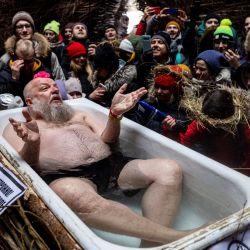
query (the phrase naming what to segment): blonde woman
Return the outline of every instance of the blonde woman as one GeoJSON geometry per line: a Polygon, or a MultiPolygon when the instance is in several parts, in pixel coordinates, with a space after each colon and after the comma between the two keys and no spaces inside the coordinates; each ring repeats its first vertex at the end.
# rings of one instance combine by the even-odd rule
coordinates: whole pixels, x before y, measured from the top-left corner
{"type": "Polygon", "coordinates": [[[75,42],[71,42],[67,47],[67,52],[70,62],[69,69],[66,73],[66,78],[68,79],[70,77],[74,77],[78,78],[81,84],[82,90],[82,92],[86,95],[86,99],[87,98],[94,101],[100,101],[105,91],[103,88],[99,87],[94,90],[93,85],[91,84],[93,77],[93,70],[91,65],[87,58],[87,51],[85,47],[81,43],[75,42]]]}

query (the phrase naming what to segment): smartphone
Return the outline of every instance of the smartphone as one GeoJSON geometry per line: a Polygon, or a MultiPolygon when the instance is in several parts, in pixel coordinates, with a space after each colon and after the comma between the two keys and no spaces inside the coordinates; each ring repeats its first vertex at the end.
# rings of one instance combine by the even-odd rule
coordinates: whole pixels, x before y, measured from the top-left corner
{"type": "Polygon", "coordinates": [[[228,41],[227,45],[227,49],[231,49],[229,50],[235,51],[236,49],[236,43],[233,41],[228,41]]]}
{"type": "Polygon", "coordinates": [[[168,8],[164,10],[163,9],[162,14],[163,14],[175,16],[178,16],[179,10],[178,12],[178,8],[168,8]]]}
{"type": "Polygon", "coordinates": [[[159,14],[161,10],[162,9],[158,6],[154,6],[156,7],[150,7],[149,9],[150,15],[159,14]]]}

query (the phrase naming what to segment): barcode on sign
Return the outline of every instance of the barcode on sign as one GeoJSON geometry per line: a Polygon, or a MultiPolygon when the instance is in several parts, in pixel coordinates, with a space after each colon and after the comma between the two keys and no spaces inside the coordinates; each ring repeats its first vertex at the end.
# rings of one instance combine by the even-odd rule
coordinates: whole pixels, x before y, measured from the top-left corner
{"type": "Polygon", "coordinates": [[[7,197],[14,192],[1,178],[0,180],[0,191],[3,195],[7,197]]]}
{"type": "Polygon", "coordinates": [[[3,200],[0,196],[0,206],[4,205],[5,201],[6,200],[3,200]]]}
{"type": "Polygon", "coordinates": [[[0,164],[0,216],[7,208],[7,207],[17,200],[24,193],[27,188],[10,170],[1,163],[0,164]]]}

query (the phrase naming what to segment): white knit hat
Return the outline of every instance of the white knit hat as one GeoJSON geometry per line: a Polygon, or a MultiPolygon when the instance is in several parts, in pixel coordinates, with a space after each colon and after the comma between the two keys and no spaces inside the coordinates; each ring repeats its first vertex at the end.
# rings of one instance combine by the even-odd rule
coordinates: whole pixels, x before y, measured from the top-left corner
{"type": "Polygon", "coordinates": [[[134,48],[131,42],[127,39],[123,39],[120,44],[119,48],[122,50],[126,51],[127,52],[133,53],[134,52],[134,48]]]}
{"type": "Polygon", "coordinates": [[[82,89],[79,79],[74,77],[70,77],[69,79],[65,81],[65,87],[67,91],[68,95],[69,94],[73,92],[77,92],[82,93],[82,89]]]}

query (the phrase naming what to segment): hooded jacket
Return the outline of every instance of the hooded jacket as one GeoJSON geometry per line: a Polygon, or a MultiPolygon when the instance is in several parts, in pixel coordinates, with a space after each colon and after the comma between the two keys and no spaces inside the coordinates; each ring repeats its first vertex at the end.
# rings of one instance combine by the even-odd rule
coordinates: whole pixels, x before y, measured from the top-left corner
{"type": "Polygon", "coordinates": [[[11,58],[8,63],[4,65],[0,71],[0,92],[1,94],[5,93],[9,93],[14,95],[15,96],[19,96],[24,100],[23,94],[23,90],[26,84],[31,80],[32,80],[32,76],[40,71],[42,71],[46,70],[45,68],[39,59],[35,59],[34,62],[33,66],[32,71],[33,74],[29,76],[30,77],[24,75],[21,71],[20,74],[20,79],[18,80],[13,79],[12,77],[11,64],[14,62],[11,58]]]}
{"type": "MultiPolygon", "coordinates": [[[[59,79],[61,80],[65,80],[65,76],[64,75],[61,67],[58,61],[58,59],[55,53],[51,52],[50,46],[49,43],[45,37],[41,34],[36,32],[32,37],[32,40],[34,43],[36,58],[38,58],[42,63],[47,68],[52,72],[52,78],[55,80],[59,79]]],[[[9,62],[10,58],[10,56],[14,54],[15,46],[15,45],[18,40],[18,39],[15,35],[11,35],[6,41],[5,44],[5,48],[6,52],[0,59],[0,70],[9,62]]]]}

